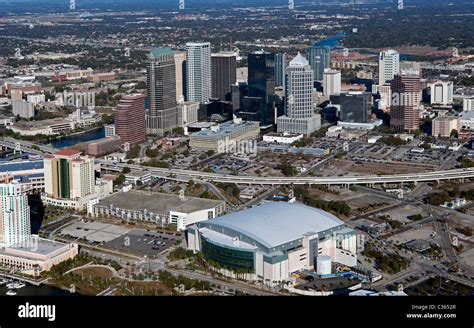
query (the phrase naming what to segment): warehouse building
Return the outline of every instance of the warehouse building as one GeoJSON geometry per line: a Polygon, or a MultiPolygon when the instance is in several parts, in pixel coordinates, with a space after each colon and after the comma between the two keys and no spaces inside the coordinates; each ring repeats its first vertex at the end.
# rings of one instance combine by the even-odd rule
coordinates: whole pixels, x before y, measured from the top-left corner
{"type": "Polygon", "coordinates": [[[244,279],[251,280],[259,280],[271,285],[288,280],[292,273],[301,270],[316,270],[317,257],[328,256],[333,261],[352,267],[357,265],[357,240],[355,231],[345,226],[343,222],[333,215],[318,209],[297,203],[274,202],[226,215],[213,220],[203,221],[188,227],[187,234],[188,249],[197,252],[202,252],[205,259],[212,265],[220,269],[221,273],[231,275],[244,273],[244,279]]]}

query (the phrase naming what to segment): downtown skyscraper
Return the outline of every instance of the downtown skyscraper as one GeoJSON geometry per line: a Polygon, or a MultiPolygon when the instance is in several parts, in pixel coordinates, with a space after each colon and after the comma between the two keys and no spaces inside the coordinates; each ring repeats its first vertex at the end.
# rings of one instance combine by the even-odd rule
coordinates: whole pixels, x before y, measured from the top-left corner
{"type": "Polygon", "coordinates": [[[308,58],[309,64],[314,73],[314,81],[323,81],[324,73],[325,69],[329,69],[331,64],[330,51],[330,47],[313,45],[307,48],[308,52],[308,58]]]}
{"type": "Polygon", "coordinates": [[[153,48],[148,56],[147,65],[147,86],[148,106],[146,114],[146,131],[148,134],[161,135],[167,131],[169,131],[178,126],[179,118],[176,99],[177,95],[176,88],[176,67],[175,54],[173,50],[169,48],[153,48]]]}
{"type": "Polygon", "coordinates": [[[420,119],[420,114],[419,114],[421,98],[421,84],[419,75],[405,73],[403,74],[396,74],[391,82],[392,100],[390,123],[390,125],[401,131],[412,132],[419,129],[420,119]]]}
{"type": "MultiPolygon", "coordinates": [[[[131,146],[145,142],[146,138],[145,99],[145,97],[141,94],[136,94],[132,95],[127,95],[122,97],[116,109],[115,122],[115,126],[116,134],[120,137],[122,144],[128,144],[131,146]]],[[[150,117],[147,118],[151,121],[150,117]]]]}
{"type": "Polygon", "coordinates": [[[236,58],[235,53],[231,52],[221,52],[216,54],[212,54],[211,58],[212,62],[212,98],[217,98],[223,101],[230,100],[231,86],[236,84],[236,58]]]}
{"type": "Polygon", "coordinates": [[[278,118],[277,125],[278,132],[289,133],[294,133],[308,135],[321,127],[321,116],[314,113],[313,89],[314,91],[314,77],[313,72],[306,58],[299,53],[289,64],[286,70],[286,84],[285,95],[286,93],[285,115],[278,118]]]}
{"type": "Polygon", "coordinates": [[[201,43],[186,43],[186,95],[187,101],[203,103],[207,103],[212,96],[212,85],[211,62],[211,44],[208,42],[201,43]]]}
{"type": "Polygon", "coordinates": [[[263,125],[274,124],[276,120],[275,115],[275,53],[264,52],[263,50],[248,54],[248,96],[243,99],[243,109],[242,116],[245,120],[252,121],[258,121],[263,125]]]}
{"type": "Polygon", "coordinates": [[[275,86],[278,87],[285,87],[285,79],[287,63],[286,62],[286,53],[276,53],[275,56],[275,86]]]}

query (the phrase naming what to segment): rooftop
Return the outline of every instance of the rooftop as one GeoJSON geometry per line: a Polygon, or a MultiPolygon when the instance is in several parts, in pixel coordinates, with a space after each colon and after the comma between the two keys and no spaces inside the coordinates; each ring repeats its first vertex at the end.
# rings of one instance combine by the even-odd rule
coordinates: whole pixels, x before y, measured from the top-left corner
{"type": "Polygon", "coordinates": [[[301,53],[297,53],[299,54],[291,61],[289,65],[292,66],[308,66],[309,64],[308,60],[303,56],[302,57],[301,53]]]}
{"type": "Polygon", "coordinates": [[[207,138],[222,137],[234,133],[238,132],[250,126],[254,126],[258,127],[260,125],[256,122],[244,122],[240,124],[236,124],[232,121],[228,121],[219,125],[219,129],[217,131],[207,130],[203,130],[196,132],[191,135],[193,137],[209,137],[207,138]]]}
{"type": "Polygon", "coordinates": [[[217,227],[227,228],[243,234],[269,248],[275,247],[301,238],[306,234],[310,232],[318,233],[333,228],[338,227],[344,224],[343,222],[333,215],[324,211],[298,203],[273,202],[229,214],[212,220],[200,222],[199,227],[207,227],[213,230],[217,227]]]}
{"type": "Polygon", "coordinates": [[[149,55],[153,57],[158,58],[164,55],[169,55],[173,53],[173,50],[170,48],[153,48],[150,52],[150,54],[149,55]]]}
{"type": "Polygon", "coordinates": [[[98,206],[110,206],[123,209],[135,211],[142,211],[146,209],[149,212],[157,214],[167,214],[171,211],[174,211],[184,213],[190,213],[201,210],[213,208],[223,203],[223,201],[205,199],[190,197],[185,197],[183,201],[180,196],[160,193],[147,193],[133,190],[128,192],[118,192],[100,201],[98,206]]]}
{"type": "Polygon", "coordinates": [[[20,244],[5,248],[4,250],[0,250],[0,254],[7,255],[12,255],[16,251],[20,251],[23,253],[20,255],[16,255],[22,258],[31,259],[37,259],[38,255],[42,256],[46,256],[60,249],[64,248],[67,244],[55,241],[39,238],[36,236],[32,236],[29,240],[21,244],[20,244]]]}
{"type": "Polygon", "coordinates": [[[55,151],[55,155],[60,156],[64,156],[69,157],[82,154],[81,153],[81,152],[75,149],[71,148],[63,148],[56,152],[55,151]]]}

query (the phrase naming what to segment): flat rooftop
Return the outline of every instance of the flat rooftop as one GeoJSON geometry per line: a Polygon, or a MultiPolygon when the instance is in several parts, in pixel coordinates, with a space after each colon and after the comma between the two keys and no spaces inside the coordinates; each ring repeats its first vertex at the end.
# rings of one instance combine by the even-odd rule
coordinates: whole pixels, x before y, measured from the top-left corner
{"type": "Polygon", "coordinates": [[[243,130],[251,126],[259,126],[259,123],[255,122],[244,122],[240,124],[235,124],[231,121],[219,124],[219,130],[217,131],[208,130],[204,130],[191,134],[191,137],[199,137],[208,138],[223,137],[243,130]]]}
{"type": "Polygon", "coordinates": [[[132,190],[128,192],[118,192],[100,201],[97,206],[113,206],[111,207],[135,211],[141,211],[145,209],[156,214],[167,214],[171,211],[175,211],[185,213],[189,213],[212,208],[224,203],[223,201],[217,200],[213,200],[191,197],[185,197],[183,201],[180,196],[160,193],[149,193],[132,190]]]}
{"type": "Polygon", "coordinates": [[[39,170],[44,169],[44,161],[42,160],[37,160],[31,161],[27,160],[23,160],[21,161],[5,162],[0,164],[0,172],[6,172],[32,170],[39,170]]]}
{"type": "Polygon", "coordinates": [[[59,242],[36,237],[37,236],[32,236],[29,241],[20,244],[5,248],[5,250],[0,249],[0,255],[4,255],[15,256],[22,258],[31,259],[37,259],[36,255],[40,255],[45,256],[63,248],[68,245],[67,244],[59,242]],[[8,251],[11,250],[22,251],[24,255],[19,256],[8,251]],[[32,255],[28,257],[28,253],[32,255]]]}

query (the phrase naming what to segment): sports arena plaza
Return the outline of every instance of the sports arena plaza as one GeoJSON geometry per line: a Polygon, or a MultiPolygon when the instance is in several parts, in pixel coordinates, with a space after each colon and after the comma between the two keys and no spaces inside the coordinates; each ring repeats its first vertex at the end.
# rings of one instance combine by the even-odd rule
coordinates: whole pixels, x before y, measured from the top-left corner
{"type": "Polygon", "coordinates": [[[220,268],[222,273],[245,273],[245,280],[259,280],[269,284],[273,284],[288,280],[292,273],[301,270],[314,270],[317,262],[317,258],[323,256],[329,256],[331,261],[352,267],[357,266],[357,241],[356,232],[330,213],[298,203],[274,202],[254,207],[213,219],[196,223],[188,227],[187,234],[187,245],[189,250],[202,253],[204,258],[212,265],[220,268]]]}

